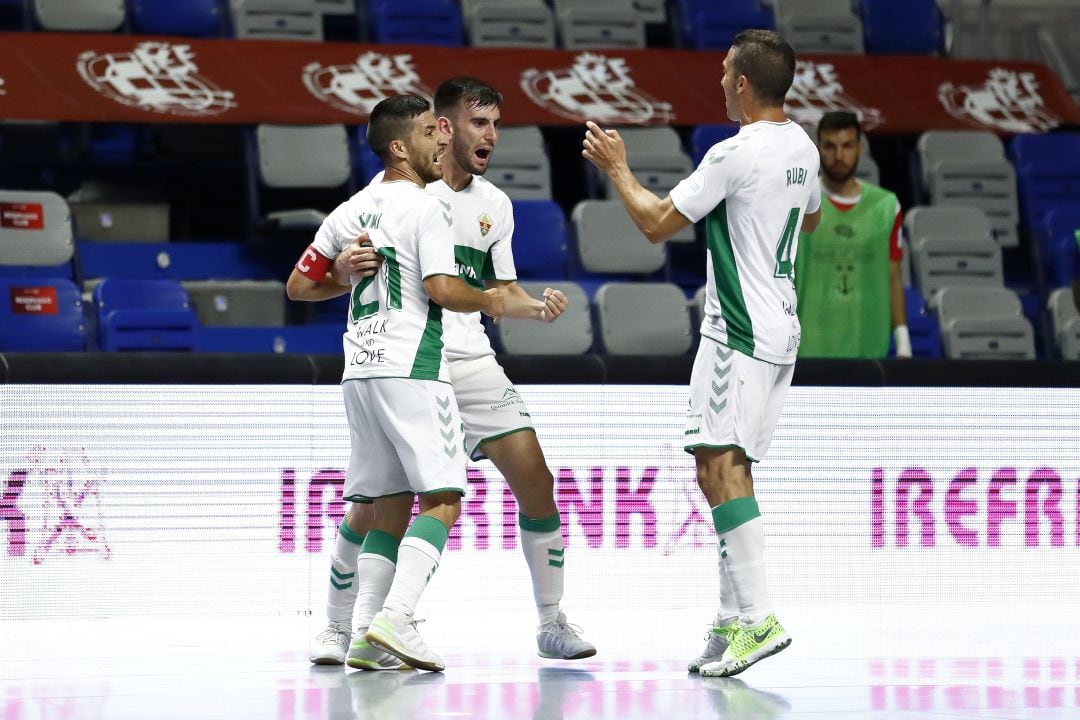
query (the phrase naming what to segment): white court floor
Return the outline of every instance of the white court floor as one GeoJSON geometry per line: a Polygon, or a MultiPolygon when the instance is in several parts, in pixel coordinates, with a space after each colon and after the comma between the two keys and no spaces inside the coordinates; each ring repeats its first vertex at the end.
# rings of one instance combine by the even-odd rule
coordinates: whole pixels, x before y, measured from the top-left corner
{"type": "Polygon", "coordinates": [[[531,638],[531,617],[484,613],[467,619],[433,618],[420,627],[429,643],[445,656],[446,673],[368,673],[308,664],[306,644],[320,624],[311,617],[182,618],[162,617],[71,622],[27,621],[0,623],[0,720],[215,718],[277,720],[527,718],[535,720],[690,720],[698,718],[892,720],[1057,720],[1080,718],[1080,616],[1074,604],[1023,613],[991,607],[957,609],[940,619],[928,611],[913,611],[902,617],[858,609],[790,608],[779,614],[795,639],[791,648],[732,679],[707,679],[687,674],[684,663],[700,649],[704,626],[696,619],[670,613],[647,618],[608,613],[603,617],[578,618],[601,651],[586,661],[561,662],[538,659],[531,638]]]}

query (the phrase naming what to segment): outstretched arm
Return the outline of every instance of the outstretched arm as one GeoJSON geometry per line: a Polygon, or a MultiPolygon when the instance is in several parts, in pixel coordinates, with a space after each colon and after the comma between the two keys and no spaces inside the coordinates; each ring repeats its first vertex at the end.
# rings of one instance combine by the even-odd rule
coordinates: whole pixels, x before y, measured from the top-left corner
{"type": "Polygon", "coordinates": [[[657,244],[665,242],[691,222],[677,210],[669,197],[661,199],[638,182],[628,166],[624,141],[615,130],[603,130],[594,122],[588,120],[582,155],[610,178],[631,218],[634,223],[650,243],[657,244]]]}
{"type": "Polygon", "coordinates": [[[525,291],[517,281],[495,280],[486,282],[488,287],[497,287],[502,289],[504,301],[504,317],[515,319],[533,319],[545,322],[552,322],[562,314],[568,305],[568,300],[561,291],[550,288],[544,288],[543,299],[535,299],[525,291]]]}

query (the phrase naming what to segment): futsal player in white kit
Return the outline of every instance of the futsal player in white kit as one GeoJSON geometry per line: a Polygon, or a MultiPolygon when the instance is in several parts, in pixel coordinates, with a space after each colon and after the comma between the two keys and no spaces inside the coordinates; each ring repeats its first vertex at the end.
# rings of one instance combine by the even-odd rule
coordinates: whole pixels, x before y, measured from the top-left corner
{"type": "Polygon", "coordinates": [[[712,147],[696,170],[662,199],[640,186],[627,166],[626,149],[617,132],[588,123],[582,154],[610,177],[633,221],[651,243],[661,243],[689,224],[704,220],[707,238],[706,299],[700,344],[692,372],[684,447],[695,456],[698,483],[710,505],[718,541],[721,605],[708,635],[706,650],[687,667],[705,676],[730,676],[787,647],[792,640],[774,615],[766,585],[762,520],[754,495],[751,464],[764,458],[790,384],[800,338],[794,283],[794,265],[799,231],[811,232],[820,220],[819,153],[803,129],[784,116],[784,99],[794,76],[795,54],[783,37],[772,31],[750,30],[738,34],[724,60],[722,86],[729,118],[741,124],[739,134],[712,147]]]}
{"type": "MultiPolygon", "coordinates": [[[[535,434],[527,407],[498,363],[478,313],[444,314],[444,351],[464,425],[466,446],[471,459],[489,458],[507,481],[518,502],[520,539],[530,572],[538,617],[537,652],[544,658],[577,659],[593,656],[597,651],[566,618],[561,606],[566,555],[552,477],[535,434]]],[[[457,269],[463,279],[476,288],[497,287],[504,291],[505,317],[550,322],[556,320],[568,304],[562,292],[548,287],[542,299],[533,299],[517,283],[511,243],[515,224],[508,196],[482,177],[497,143],[502,95],[477,78],[459,77],[442,82],[433,96],[441,128],[451,137],[450,148],[442,157],[443,180],[428,185],[428,190],[448,202],[454,222],[452,228],[457,269]]],[[[315,663],[340,663],[347,653],[357,546],[365,531],[367,508],[354,503],[342,522],[332,561],[327,610],[329,624],[317,637],[310,656],[315,663]]],[[[350,274],[370,270],[370,251],[355,243],[342,254],[334,267],[335,276],[346,283],[350,274]]],[[[345,662],[355,667],[351,656],[345,662]]]]}
{"type": "Polygon", "coordinates": [[[358,666],[373,670],[408,667],[440,671],[446,666],[418,635],[412,614],[428,581],[436,570],[451,528],[458,518],[466,477],[461,422],[443,351],[443,310],[486,313],[497,320],[503,313],[502,291],[474,289],[460,279],[453,253],[450,217],[446,203],[423,189],[442,175],[437,161],[446,142],[426,99],[399,95],[381,102],[372,110],[367,131],[369,144],[386,165],[385,176],[337,207],[325,221],[292,272],[287,287],[291,299],[319,299],[326,291],[327,271],[333,259],[363,230],[383,262],[378,274],[352,282],[346,331],[343,336],[345,367],[342,384],[351,437],[351,452],[344,492],[346,501],[373,504],[372,522],[360,549],[355,579],[358,636],[354,645],[358,666]],[[409,525],[414,494],[420,498],[420,515],[409,525]]]}

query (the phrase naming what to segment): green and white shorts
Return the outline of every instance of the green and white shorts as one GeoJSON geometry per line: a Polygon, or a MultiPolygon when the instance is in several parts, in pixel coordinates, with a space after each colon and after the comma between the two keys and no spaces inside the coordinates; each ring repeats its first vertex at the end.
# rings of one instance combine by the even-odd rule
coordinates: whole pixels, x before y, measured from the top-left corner
{"type": "Polygon", "coordinates": [[[735,446],[743,449],[748,459],[754,463],[763,458],[769,446],[793,376],[794,365],[777,365],[753,358],[702,335],[692,371],[689,394],[690,399],[684,436],[684,449],[691,453],[698,447],[726,448],[735,446]]]}
{"type": "Polygon", "coordinates": [[[465,446],[471,460],[479,460],[485,457],[480,448],[482,442],[502,437],[523,430],[533,430],[531,417],[524,401],[494,357],[490,356],[448,361],[448,369],[464,427],[465,446]]]}
{"type": "Polygon", "coordinates": [[[429,493],[449,490],[463,494],[466,483],[466,458],[463,451],[461,420],[452,386],[444,382],[398,378],[350,379],[342,384],[346,412],[349,424],[351,453],[344,488],[344,500],[354,502],[369,502],[373,499],[403,493],[429,493]]]}

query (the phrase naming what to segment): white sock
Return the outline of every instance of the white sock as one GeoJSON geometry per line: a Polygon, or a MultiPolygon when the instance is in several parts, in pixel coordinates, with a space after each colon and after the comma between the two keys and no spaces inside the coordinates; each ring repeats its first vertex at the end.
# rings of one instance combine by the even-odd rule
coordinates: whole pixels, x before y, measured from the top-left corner
{"type": "Polygon", "coordinates": [[[712,512],[718,536],[719,552],[726,569],[742,621],[753,626],[773,613],[768,593],[764,563],[764,540],[763,525],[756,501],[753,497],[735,499],[714,508],[712,512]]]}
{"type": "Polygon", "coordinates": [[[564,585],[564,571],[565,551],[558,512],[550,518],[535,520],[519,515],[520,538],[523,551],[531,574],[534,595],[540,626],[555,621],[559,614],[564,585]]]}
{"type": "Polygon", "coordinates": [[[448,531],[441,521],[429,516],[420,515],[411,525],[398,549],[398,560],[395,574],[384,604],[384,609],[411,618],[422,594],[428,582],[438,567],[443,549],[448,537],[448,531]]]}
{"type": "Polygon", "coordinates": [[[725,560],[722,556],[722,550],[718,543],[717,551],[718,557],[720,601],[718,612],[714,621],[714,627],[719,627],[739,619],[740,614],[739,607],[734,590],[726,565],[725,560]]]}
{"type": "Polygon", "coordinates": [[[354,605],[357,594],[357,562],[364,536],[353,531],[343,519],[337,535],[332,559],[327,601],[327,617],[330,622],[347,624],[351,626],[354,605]]]}
{"type": "Polygon", "coordinates": [[[366,537],[358,559],[358,574],[361,580],[358,584],[355,627],[359,631],[365,630],[370,624],[373,616],[382,608],[394,578],[399,545],[399,541],[390,534],[377,530],[372,530],[366,537]]]}

